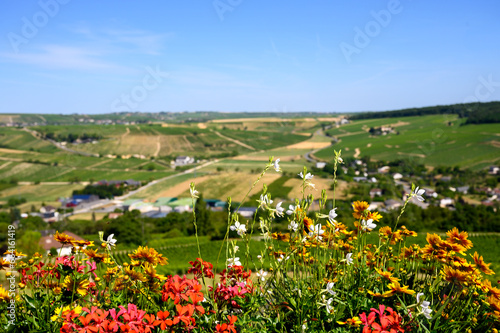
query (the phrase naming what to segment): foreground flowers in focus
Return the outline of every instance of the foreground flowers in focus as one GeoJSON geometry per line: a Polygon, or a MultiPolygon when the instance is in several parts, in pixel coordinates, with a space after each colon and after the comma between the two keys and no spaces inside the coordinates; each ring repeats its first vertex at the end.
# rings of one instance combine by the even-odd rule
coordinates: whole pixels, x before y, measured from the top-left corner
{"type": "MultiPolygon", "coordinates": [[[[186,264],[187,275],[163,275],[167,260],[160,250],[142,246],[117,260],[115,250],[119,243],[113,236],[100,236],[101,246],[94,247],[91,241],[79,242],[64,234],[57,233],[55,239],[61,243],[74,245],[72,255],[58,257],[51,261],[39,254],[17,260],[17,292],[14,297],[5,288],[0,288],[0,324],[6,333],[12,327],[7,316],[8,306],[14,302],[16,306],[15,331],[70,332],[361,332],[493,332],[500,327],[500,288],[484,277],[494,272],[477,252],[471,253],[473,246],[466,233],[453,228],[445,236],[429,233],[423,246],[413,244],[412,239],[418,235],[404,226],[397,228],[385,225],[382,215],[369,209],[368,201],[354,201],[347,221],[342,221],[340,210],[325,199],[320,201],[318,211],[311,212],[313,197],[307,193],[312,175],[305,170],[300,174],[303,181],[303,197],[286,204],[280,201],[273,208],[270,194],[265,186],[259,201],[259,214],[244,224],[239,222],[237,210],[230,212],[225,239],[212,262],[207,261],[208,252],[193,253],[192,261],[186,264]],[[263,234],[258,257],[249,250],[255,243],[251,236],[263,234]],[[236,232],[238,241],[229,239],[230,230],[236,232]]],[[[271,160],[268,167],[279,171],[279,159],[271,160]]],[[[198,195],[193,183],[190,188],[193,199],[198,195]]],[[[423,193],[416,187],[414,197],[418,200],[423,193]]],[[[336,163],[342,161],[340,154],[336,153],[336,163]]],[[[1,268],[6,269],[10,265],[2,263],[1,268]]]]}

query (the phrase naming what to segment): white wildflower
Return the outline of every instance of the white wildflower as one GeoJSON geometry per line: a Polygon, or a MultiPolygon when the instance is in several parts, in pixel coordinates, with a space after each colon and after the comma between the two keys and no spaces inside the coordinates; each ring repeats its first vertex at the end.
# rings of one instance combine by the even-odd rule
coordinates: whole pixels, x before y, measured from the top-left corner
{"type": "Polygon", "coordinates": [[[256,276],[262,280],[260,281],[265,281],[265,277],[268,273],[267,272],[262,270],[261,268],[259,272],[258,271],[256,275],[258,275],[256,276]]]}
{"type": "Polygon", "coordinates": [[[283,213],[285,210],[285,209],[281,207],[281,206],[283,202],[279,202],[276,206],[276,214],[281,217],[283,217],[283,213]]]}
{"type": "Polygon", "coordinates": [[[324,232],[324,231],[321,224],[317,224],[312,227],[312,231],[307,234],[311,237],[317,235],[319,240],[322,240],[322,236],[321,236],[324,232]]]}
{"type": "Polygon", "coordinates": [[[286,212],[287,215],[292,215],[294,212],[296,208],[295,206],[291,205],[289,205],[289,209],[286,212]]]}
{"type": "Polygon", "coordinates": [[[311,173],[307,173],[304,177],[303,172],[300,172],[299,175],[302,179],[309,180],[310,180],[314,177],[311,173]]]}
{"type": "Polygon", "coordinates": [[[114,244],[118,241],[117,240],[113,238],[114,234],[110,234],[107,239],[106,242],[105,241],[108,250],[111,250],[111,247],[113,247],[117,244],[114,244]]]}
{"type": "Polygon", "coordinates": [[[242,224],[238,221],[237,220],[233,226],[230,226],[230,230],[235,231],[236,231],[239,236],[243,237],[243,236],[246,232],[246,225],[244,224],[242,224]]]}
{"type": "Polygon", "coordinates": [[[338,208],[332,208],[334,209],[330,210],[328,218],[330,222],[330,223],[335,225],[338,222],[334,219],[337,217],[336,209],[338,208]]]}
{"type": "Polygon", "coordinates": [[[326,306],[326,310],[328,313],[332,313],[331,312],[333,309],[333,304],[332,306],[333,300],[333,298],[331,298],[327,300],[326,306]]]}
{"type": "Polygon", "coordinates": [[[417,302],[420,314],[423,314],[427,319],[431,319],[431,315],[429,314],[433,311],[428,307],[430,306],[430,302],[428,301],[424,301],[420,302],[420,297],[424,295],[424,293],[417,293],[417,302]]]}
{"type": "Polygon", "coordinates": [[[238,257],[234,257],[236,258],[231,258],[227,259],[228,263],[228,267],[235,266],[242,266],[241,261],[240,263],[240,258],[238,257]]]}
{"type": "Polygon", "coordinates": [[[352,253],[349,253],[347,254],[345,259],[348,265],[351,265],[353,262],[352,253]]]}
{"type": "Polygon", "coordinates": [[[329,293],[333,296],[337,295],[336,294],[336,293],[334,290],[333,292],[334,282],[328,282],[326,288],[327,292],[329,293]]]}
{"type": "Polygon", "coordinates": [[[290,230],[294,230],[292,231],[295,232],[297,231],[299,226],[297,222],[293,221],[292,220],[288,226],[288,229],[290,230]]]}
{"type": "Polygon", "coordinates": [[[274,164],[274,168],[276,172],[280,172],[281,170],[280,166],[279,165],[280,160],[279,158],[275,160],[274,164]]]}
{"type": "Polygon", "coordinates": [[[425,190],[423,189],[419,189],[419,187],[416,187],[414,191],[411,193],[411,197],[415,197],[418,201],[423,202],[425,200],[422,195],[424,194],[425,190]]]}
{"type": "Polygon", "coordinates": [[[362,220],[361,222],[362,230],[365,231],[368,229],[371,230],[375,229],[377,225],[374,222],[373,224],[373,219],[370,219],[366,220],[362,220]]]}
{"type": "Polygon", "coordinates": [[[268,195],[267,194],[263,195],[261,194],[260,198],[259,202],[260,200],[261,205],[265,205],[263,204],[269,205],[273,203],[273,200],[269,199],[268,195]]]}

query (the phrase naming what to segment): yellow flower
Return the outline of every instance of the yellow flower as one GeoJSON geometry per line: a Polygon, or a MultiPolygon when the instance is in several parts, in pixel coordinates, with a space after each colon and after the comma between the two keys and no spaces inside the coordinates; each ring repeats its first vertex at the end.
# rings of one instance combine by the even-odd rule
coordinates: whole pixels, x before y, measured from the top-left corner
{"type": "Polygon", "coordinates": [[[388,287],[392,290],[389,292],[394,293],[402,293],[411,294],[409,295],[415,294],[415,291],[409,289],[408,290],[409,286],[401,286],[398,281],[394,281],[388,285],[388,287]]]}
{"type": "Polygon", "coordinates": [[[72,312],[72,311],[76,314],[80,314],[82,311],[82,306],[73,307],[69,305],[63,308],[59,308],[55,309],[55,314],[51,317],[51,321],[62,321],[66,315],[72,312]]]}
{"type": "Polygon", "coordinates": [[[484,274],[489,275],[495,274],[495,272],[488,267],[492,264],[486,264],[484,261],[482,256],[479,256],[477,252],[475,252],[473,258],[476,265],[484,274]]]}
{"type": "Polygon", "coordinates": [[[140,260],[138,261],[148,262],[153,265],[155,266],[159,264],[160,265],[166,265],[167,263],[167,258],[163,257],[163,255],[158,253],[155,249],[151,248],[139,246],[139,248],[134,251],[134,253],[128,255],[131,259],[140,260]]]}
{"type": "Polygon", "coordinates": [[[60,243],[63,244],[69,244],[74,242],[75,240],[74,238],[68,235],[63,233],[59,233],[57,230],[55,236],[54,234],[54,239],[60,243]]]}
{"type": "Polygon", "coordinates": [[[359,219],[363,217],[367,217],[365,216],[365,212],[369,206],[369,204],[365,201],[355,201],[352,205],[354,211],[353,213],[353,217],[357,219],[359,219]]]}
{"type": "Polygon", "coordinates": [[[337,321],[338,324],[342,325],[346,325],[346,324],[352,327],[359,327],[362,323],[363,322],[359,319],[360,318],[356,316],[351,318],[350,318],[345,321],[346,322],[337,321]]]}
{"type": "Polygon", "coordinates": [[[8,302],[10,301],[9,292],[7,290],[0,286],[0,302],[8,302]]]}
{"type": "Polygon", "coordinates": [[[87,290],[89,286],[89,282],[88,280],[76,281],[69,275],[67,276],[66,276],[62,285],[65,289],[72,292],[76,291],[78,294],[82,296],[82,297],[87,295],[88,291],[87,290]]]}

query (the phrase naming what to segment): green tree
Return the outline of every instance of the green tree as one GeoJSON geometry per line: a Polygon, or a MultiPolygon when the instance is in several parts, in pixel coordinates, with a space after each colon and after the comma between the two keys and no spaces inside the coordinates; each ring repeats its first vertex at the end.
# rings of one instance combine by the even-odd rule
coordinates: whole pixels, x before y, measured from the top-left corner
{"type": "Polygon", "coordinates": [[[211,211],[207,207],[207,205],[203,198],[202,194],[200,194],[196,202],[195,207],[195,211],[198,233],[200,235],[211,235],[214,233],[215,229],[211,220],[211,211]]]}

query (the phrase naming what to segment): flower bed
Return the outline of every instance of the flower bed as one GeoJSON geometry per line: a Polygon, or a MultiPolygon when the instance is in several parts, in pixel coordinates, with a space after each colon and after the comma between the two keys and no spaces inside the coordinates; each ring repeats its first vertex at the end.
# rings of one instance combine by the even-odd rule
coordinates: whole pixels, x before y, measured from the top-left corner
{"type": "MultiPolygon", "coordinates": [[[[212,263],[204,261],[200,249],[190,263],[189,276],[164,276],[157,273],[157,267],[169,264],[168,260],[152,248],[142,247],[128,255],[131,261],[118,265],[112,254],[117,241],[111,234],[105,240],[101,233],[98,247],[91,241],[77,241],[66,235],[57,233],[54,238],[62,244],[73,244],[73,255],[58,257],[54,264],[37,254],[27,259],[19,252],[9,253],[17,259],[15,266],[18,276],[8,271],[7,278],[16,279],[17,289],[13,290],[0,289],[0,323],[4,332],[321,332],[495,332],[500,323],[500,290],[483,276],[493,273],[477,252],[471,253],[473,245],[467,234],[454,228],[443,238],[435,234],[427,234],[427,245],[420,247],[411,243],[411,238],[417,234],[404,227],[376,227],[383,216],[368,209],[368,202],[353,202],[353,229],[336,220],[336,208],[326,211],[327,198],[323,192],[319,202],[320,212],[309,212],[314,198],[306,193],[314,187],[313,176],[305,170],[298,175],[302,178],[302,197],[285,209],[282,202],[274,203],[265,186],[258,202],[263,213],[258,220],[242,221],[236,211],[230,214],[224,246],[220,251],[224,267],[218,274],[212,263]],[[250,256],[249,246],[251,237],[258,230],[267,246],[258,257],[250,256]],[[277,216],[287,218],[289,233],[274,232],[273,223],[277,216]],[[227,236],[232,229],[246,244],[240,248],[227,236]],[[378,243],[367,242],[368,233],[378,233],[378,243]]],[[[258,180],[270,169],[280,172],[279,161],[271,158],[258,180]]],[[[422,200],[423,191],[415,187],[402,208],[411,200],[422,200]]],[[[198,193],[193,183],[190,191],[194,202],[198,193]]],[[[339,153],[335,153],[335,169],[342,161],[339,153]]],[[[12,267],[9,262],[2,259],[2,269],[12,267]]],[[[196,228],[196,215],[192,216],[196,228]]]]}

